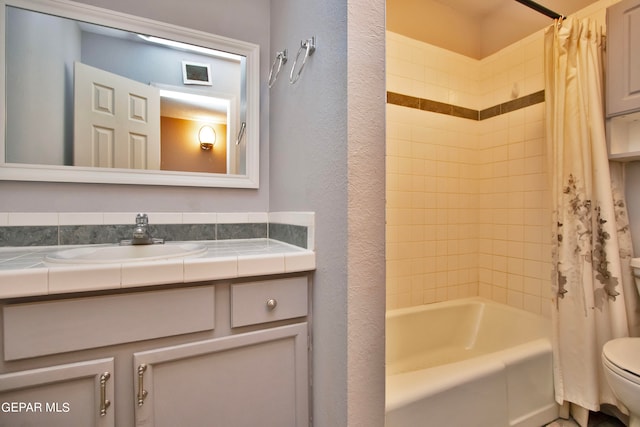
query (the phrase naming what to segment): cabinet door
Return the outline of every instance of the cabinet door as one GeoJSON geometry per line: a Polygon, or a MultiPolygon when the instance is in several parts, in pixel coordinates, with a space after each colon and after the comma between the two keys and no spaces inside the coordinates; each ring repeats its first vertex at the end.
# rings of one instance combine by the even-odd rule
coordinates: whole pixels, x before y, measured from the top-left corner
{"type": "Polygon", "coordinates": [[[607,86],[606,90],[607,96],[607,115],[609,116],[640,109],[640,0],[624,0],[607,8],[607,86]]]}
{"type": "Polygon", "coordinates": [[[113,401],[114,386],[111,377],[114,367],[114,358],[108,358],[3,374],[0,375],[0,426],[39,426],[43,427],[94,426],[104,427],[115,426],[113,408],[109,407],[113,401]]]}
{"type": "Polygon", "coordinates": [[[308,426],[308,394],[307,323],[297,324],[149,351],[134,354],[135,389],[137,398],[136,407],[136,425],[160,427],[191,426],[240,427],[297,427],[308,426]]]}

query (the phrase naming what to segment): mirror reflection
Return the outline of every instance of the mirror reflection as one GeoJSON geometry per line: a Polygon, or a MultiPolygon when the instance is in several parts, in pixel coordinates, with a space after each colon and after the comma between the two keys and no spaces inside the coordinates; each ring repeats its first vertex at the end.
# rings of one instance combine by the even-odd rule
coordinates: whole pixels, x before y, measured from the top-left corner
{"type": "Polygon", "coordinates": [[[247,145],[244,131],[246,124],[246,56],[177,42],[23,9],[7,5],[5,18],[6,94],[5,163],[19,164],[191,172],[243,175],[247,173],[247,145]],[[207,141],[201,141],[205,127],[207,141]]]}

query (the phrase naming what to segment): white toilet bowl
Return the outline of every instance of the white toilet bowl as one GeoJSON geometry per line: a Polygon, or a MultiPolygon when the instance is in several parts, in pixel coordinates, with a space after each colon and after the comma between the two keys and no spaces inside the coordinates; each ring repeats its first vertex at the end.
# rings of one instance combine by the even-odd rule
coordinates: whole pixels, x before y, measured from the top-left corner
{"type": "Polygon", "coordinates": [[[609,341],[604,345],[602,355],[605,377],[614,394],[628,409],[630,413],[630,418],[629,427],[640,427],[640,338],[619,338],[609,341]]]}
{"type": "MultiPolygon", "coordinates": [[[[619,401],[626,406],[630,413],[629,427],[640,427],[640,337],[627,337],[614,339],[608,342],[603,346],[602,359],[606,381],[619,401]]],[[[640,292],[640,258],[633,258],[630,264],[633,270],[634,278],[638,292],[640,292]]]]}

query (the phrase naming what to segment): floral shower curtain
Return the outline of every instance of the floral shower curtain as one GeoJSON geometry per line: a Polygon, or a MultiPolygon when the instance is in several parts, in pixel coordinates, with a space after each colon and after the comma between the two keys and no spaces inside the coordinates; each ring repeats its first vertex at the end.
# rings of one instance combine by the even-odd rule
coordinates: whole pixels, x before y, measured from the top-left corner
{"type": "Polygon", "coordinates": [[[572,403],[574,417],[584,426],[589,410],[598,411],[601,404],[612,404],[621,408],[604,379],[601,361],[602,346],[611,339],[630,335],[630,327],[636,323],[628,309],[625,299],[628,294],[636,299],[629,263],[632,253],[625,202],[621,185],[622,170],[619,164],[609,164],[606,148],[604,117],[602,57],[603,39],[594,22],[571,19],[558,22],[548,28],[545,34],[545,87],[548,169],[551,185],[553,221],[552,282],[553,289],[554,365],[556,399],[560,404],[572,403]]]}

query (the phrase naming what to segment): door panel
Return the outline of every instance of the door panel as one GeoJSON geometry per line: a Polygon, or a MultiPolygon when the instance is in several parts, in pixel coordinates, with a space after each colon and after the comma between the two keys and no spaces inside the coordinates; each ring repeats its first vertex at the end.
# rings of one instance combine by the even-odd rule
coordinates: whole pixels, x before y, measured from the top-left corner
{"type": "Polygon", "coordinates": [[[636,110],[640,107],[640,0],[625,0],[610,6],[607,10],[607,82],[606,95],[608,116],[613,116],[618,114],[636,110]]]}
{"type": "Polygon", "coordinates": [[[113,405],[114,397],[113,375],[114,369],[114,358],[102,359],[4,374],[0,374],[0,401],[2,405],[0,416],[0,426],[60,427],[81,426],[111,427],[115,425],[113,405]]]}
{"type": "Polygon", "coordinates": [[[253,427],[257,426],[298,427],[308,426],[307,329],[306,323],[292,325],[138,353],[134,355],[134,370],[136,375],[135,392],[140,399],[136,407],[136,426],[168,427],[198,425],[214,425],[218,427],[253,427]]]}
{"type": "Polygon", "coordinates": [[[160,98],[158,89],[81,63],[75,63],[74,96],[74,166],[86,166],[137,169],[160,169],[160,98]]]}

